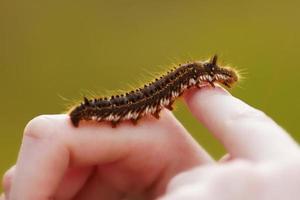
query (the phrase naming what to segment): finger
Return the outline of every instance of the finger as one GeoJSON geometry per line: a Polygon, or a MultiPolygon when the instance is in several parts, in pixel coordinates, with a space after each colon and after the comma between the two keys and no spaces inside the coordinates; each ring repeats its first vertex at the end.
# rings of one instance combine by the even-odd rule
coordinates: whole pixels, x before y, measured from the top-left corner
{"type": "MultiPolygon", "coordinates": [[[[208,200],[216,199],[241,199],[241,196],[243,196],[249,192],[249,185],[253,191],[260,191],[261,187],[258,183],[257,179],[261,179],[261,173],[258,172],[253,163],[248,161],[242,160],[237,160],[232,162],[217,166],[216,165],[201,167],[194,168],[194,169],[180,174],[171,180],[171,182],[166,193],[166,198],[161,200],[187,199],[210,199],[208,200]]],[[[256,198],[249,198],[252,199],[258,199],[256,198]]]]}
{"type": "Polygon", "coordinates": [[[213,165],[205,165],[207,166],[196,167],[192,169],[179,174],[173,178],[171,180],[168,186],[164,196],[160,200],[172,200],[187,199],[192,200],[201,199],[213,199],[208,197],[208,191],[210,194],[211,190],[208,190],[208,186],[210,186],[211,180],[215,179],[217,175],[220,171],[223,166],[213,165]]]}
{"type": "Polygon", "coordinates": [[[55,195],[55,199],[59,200],[62,199],[73,199],[76,194],[86,183],[86,182],[93,170],[93,167],[80,167],[82,168],[76,167],[78,168],[69,168],[65,173],[63,178],[60,183],[55,195]]]}
{"type": "Polygon", "coordinates": [[[171,180],[168,185],[166,193],[171,193],[174,191],[176,191],[183,187],[194,185],[199,182],[204,183],[209,179],[214,176],[215,176],[215,172],[219,169],[219,166],[217,165],[205,165],[207,166],[196,167],[190,170],[180,173],[171,179],[171,180]]]}
{"type": "MultiPolygon", "coordinates": [[[[134,151],[137,151],[137,146],[143,144],[144,149],[150,149],[155,144],[159,144],[163,141],[171,141],[180,136],[180,142],[188,146],[193,152],[189,154],[194,159],[193,163],[210,163],[214,160],[202,149],[198,145],[170,113],[164,112],[160,120],[149,118],[144,120],[137,126],[124,122],[117,128],[113,129],[107,124],[103,123],[100,125],[95,123],[83,124],[78,128],[73,127],[67,115],[43,116],[37,118],[30,122],[25,131],[20,153],[17,164],[16,175],[11,193],[14,199],[33,200],[37,199],[41,200],[53,198],[61,180],[69,167],[78,167],[89,166],[111,162],[121,159],[134,151]]],[[[168,147],[164,146],[165,150],[168,147]]]]}
{"type": "Polygon", "coordinates": [[[4,191],[5,196],[8,200],[9,196],[9,195],[12,183],[13,178],[15,171],[15,166],[13,166],[8,170],[6,171],[3,177],[2,183],[4,191]]]}
{"type": "Polygon", "coordinates": [[[76,196],[75,200],[97,200],[102,199],[115,200],[124,199],[124,193],[118,190],[110,184],[108,184],[102,179],[101,175],[102,174],[97,172],[97,170],[95,170],[95,172],[93,176],[91,176],[85,185],[76,196]]]}
{"type": "Polygon", "coordinates": [[[193,168],[193,169],[183,172],[172,178],[172,179],[168,185],[167,192],[170,192],[175,191],[182,187],[199,184],[200,185],[207,184],[212,180],[216,179],[217,177],[218,179],[221,174],[225,177],[226,175],[226,180],[230,178],[235,171],[238,172],[242,171],[243,172],[253,167],[249,162],[242,160],[235,160],[235,161],[221,165],[207,165],[193,168]]]}
{"type": "Polygon", "coordinates": [[[298,146],[285,131],[259,110],[255,109],[238,99],[230,95],[230,94],[220,87],[212,88],[207,87],[200,90],[196,90],[192,91],[186,95],[186,101],[192,113],[223,143],[225,147],[233,157],[240,157],[255,160],[260,160],[278,158],[284,158],[287,156],[294,156],[299,154],[299,150],[298,146]]]}
{"type": "Polygon", "coordinates": [[[148,117],[141,119],[140,124],[136,126],[128,122],[123,122],[116,128],[111,128],[111,124],[105,123],[100,124],[96,123],[81,124],[83,125],[78,128],[74,128],[71,124],[68,116],[64,115],[54,116],[50,118],[52,124],[53,122],[58,130],[64,130],[62,137],[61,135],[56,138],[62,140],[68,147],[72,153],[72,165],[76,166],[79,165],[91,165],[96,163],[99,164],[117,160],[124,155],[129,153],[130,147],[138,142],[144,141],[149,142],[153,141],[156,143],[160,140],[165,139],[162,137],[168,137],[168,140],[171,141],[181,137],[183,141],[180,142],[186,143],[185,142],[199,150],[198,152],[202,162],[212,162],[212,159],[207,152],[200,147],[170,112],[166,111],[162,113],[163,116],[158,120],[151,117],[148,117]],[[169,130],[176,130],[175,134],[169,130]],[[98,151],[100,147],[102,151],[98,151]]]}
{"type": "Polygon", "coordinates": [[[69,163],[69,151],[60,141],[49,138],[43,138],[33,134],[29,134],[28,131],[33,131],[33,127],[29,127],[25,132],[18,160],[17,162],[15,175],[13,184],[11,189],[10,198],[18,200],[20,199],[27,200],[33,199],[31,200],[45,200],[54,199],[54,195],[61,180],[68,167],[69,163]]]}

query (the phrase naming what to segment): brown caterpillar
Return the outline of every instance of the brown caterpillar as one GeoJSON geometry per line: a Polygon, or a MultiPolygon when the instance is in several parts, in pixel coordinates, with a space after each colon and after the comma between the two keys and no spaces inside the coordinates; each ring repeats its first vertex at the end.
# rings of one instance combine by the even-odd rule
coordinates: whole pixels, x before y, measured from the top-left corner
{"type": "Polygon", "coordinates": [[[114,96],[88,100],[85,96],[83,102],[79,105],[71,110],[69,114],[72,122],[75,127],[78,127],[80,120],[109,121],[114,128],[120,121],[129,120],[136,124],[139,119],[144,116],[150,114],[158,119],[161,109],[166,108],[172,111],[172,105],[177,98],[190,88],[195,87],[199,88],[208,83],[213,87],[215,82],[217,82],[229,87],[238,81],[238,74],[233,68],[217,66],[217,56],[215,55],[208,61],[197,61],[180,65],[179,67],[166,73],[165,75],[146,85],[142,88],[137,89],[128,93],[114,96]]]}

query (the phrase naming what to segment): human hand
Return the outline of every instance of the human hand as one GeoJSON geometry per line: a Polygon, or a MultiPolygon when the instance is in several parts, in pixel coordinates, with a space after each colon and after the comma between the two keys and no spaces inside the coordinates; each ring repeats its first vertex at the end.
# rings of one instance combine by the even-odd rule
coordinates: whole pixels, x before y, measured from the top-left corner
{"type": "Polygon", "coordinates": [[[263,113],[253,108],[224,92],[211,90],[207,90],[202,92],[190,93],[186,98],[187,102],[191,111],[214,135],[225,147],[229,154],[226,156],[217,164],[201,166],[180,174],[171,180],[165,195],[158,200],[180,200],[184,199],[193,200],[267,200],[300,200],[300,159],[299,146],[288,135],[288,134],[263,113]]]}
{"type": "MultiPolygon", "coordinates": [[[[19,160],[17,164],[17,170],[10,170],[4,178],[5,193],[10,194],[11,199],[48,199],[52,197],[56,199],[70,199],[74,196],[78,199],[120,199],[125,195],[138,193],[145,198],[154,198],[163,193],[167,183],[173,176],[196,165],[202,165],[204,169],[220,168],[220,165],[216,165],[203,149],[196,145],[169,112],[165,112],[161,120],[157,121],[146,120],[126,133],[120,133],[103,126],[83,126],[84,130],[72,128],[65,133],[61,133],[61,125],[56,127],[54,132],[48,130],[44,132],[43,127],[35,127],[43,121],[51,121],[58,125],[67,123],[67,119],[44,119],[39,118],[30,123],[26,130],[19,160]],[[131,152],[125,160],[110,161],[121,156],[122,152],[131,152]],[[63,163],[66,158],[72,160],[55,171],[56,163],[63,163]],[[57,152],[63,152],[67,149],[73,154],[61,157],[57,156],[57,152]],[[87,165],[96,166],[97,170],[92,171],[91,167],[84,167],[87,165]],[[42,144],[46,144],[55,144],[49,149],[42,144]],[[32,136],[29,130],[39,134],[32,136]],[[31,189],[43,188],[42,192],[31,189]],[[150,185],[148,180],[150,177],[153,181],[150,185]],[[107,147],[98,146],[99,142],[107,147]],[[95,133],[103,129],[103,133],[95,133]],[[167,129],[174,130],[171,134],[167,129]],[[46,170],[49,174],[41,173],[46,170]],[[106,163],[110,163],[107,170],[106,163]],[[75,158],[80,159],[74,163],[75,158]],[[139,127],[143,125],[143,131],[139,127]],[[155,123],[161,124],[156,127],[155,123]],[[12,185],[10,179],[14,180],[12,185]],[[56,149],[66,149],[61,151],[56,149]],[[26,183],[26,179],[31,181],[26,183]]],[[[256,157],[285,157],[285,153],[292,157],[298,157],[298,147],[282,130],[266,117],[218,88],[214,89],[205,89],[199,92],[193,91],[187,98],[188,105],[196,116],[224,143],[233,159],[248,159],[257,163],[256,157]],[[275,143],[271,142],[277,148],[267,151],[263,148],[266,141],[260,141],[260,134],[277,138],[275,143]],[[264,134],[256,131],[259,127],[248,125],[249,120],[256,125],[261,125],[265,124],[268,128],[264,134]],[[281,149],[287,144],[286,152],[281,149]],[[264,119],[260,123],[257,119],[264,119]],[[256,148],[252,147],[255,142],[256,148]],[[254,139],[258,137],[258,142],[254,139]],[[235,142],[234,138],[239,138],[235,142]]],[[[164,198],[169,199],[200,199],[201,194],[183,190],[188,188],[196,189],[188,184],[202,180],[203,175],[190,181],[179,181],[190,176],[188,171],[185,175],[181,175],[173,180],[164,198]]],[[[232,193],[236,193],[240,191],[237,187],[232,193]]],[[[123,124],[128,128],[132,125],[123,124]]],[[[228,191],[222,194],[232,194],[228,191]]]]}
{"type": "Polygon", "coordinates": [[[40,116],[33,120],[26,126],[17,164],[9,170],[4,177],[3,184],[5,192],[6,200],[47,200],[51,199],[60,200],[72,199],[81,200],[92,200],[96,199],[115,200],[130,198],[154,199],[163,193],[168,182],[175,174],[199,165],[213,163],[213,159],[198,145],[171,113],[165,109],[162,113],[160,121],[151,117],[143,118],[136,127],[128,122],[123,122],[116,128],[111,128],[109,123],[82,123],[79,128],[73,128],[68,115],[56,115],[40,116]]]}

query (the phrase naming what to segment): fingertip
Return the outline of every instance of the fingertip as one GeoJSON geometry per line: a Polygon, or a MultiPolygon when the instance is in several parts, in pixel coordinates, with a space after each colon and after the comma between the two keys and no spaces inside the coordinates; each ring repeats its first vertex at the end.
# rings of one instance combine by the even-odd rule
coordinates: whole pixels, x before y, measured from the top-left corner
{"type": "Polygon", "coordinates": [[[26,136],[37,139],[40,138],[44,138],[48,136],[54,136],[55,131],[52,131],[59,127],[57,125],[57,123],[55,122],[65,120],[69,117],[67,115],[63,114],[59,114],[57,115],[41,115],[34,118],[29,121],[25,127],[24,132],[24,136],[26,136]]]}
{"type": "Polygon", "coordinates": [[[196,88],[190,91],[184,96],[186,103],[190,110],[196,118],[205,124],[205,119],[207,114],[211,114],[216,115],[221,112],[220,111],[220,106],[217,106],[221,104],[226,97],[231,96],[230,93],[223,88],[219,86],[214,87],[208,86],[206,86],[200,89],[196,89],[196,88]]]}
{"type": "Polygon", "coordinates": [[[226,90],[220,86],[217,85],[216,87],[206,86],[200,89],[196,88],[193,89],[187,92],[184,97],[187,103],[191,105],[192,105],[198,102],[199,101],[204,100],[212,96],[219,96],[230,95],[230,93],[226,90]]]}

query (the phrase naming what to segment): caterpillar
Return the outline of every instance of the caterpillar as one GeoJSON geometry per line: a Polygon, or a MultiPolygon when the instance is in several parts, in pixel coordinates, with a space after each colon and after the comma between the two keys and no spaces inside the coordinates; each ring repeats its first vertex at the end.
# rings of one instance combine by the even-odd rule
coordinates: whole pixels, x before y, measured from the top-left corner
{"type": "Polygon", "coordinates": [[[182,64],[159,78],[157,78],[152,82],[142,87],[124,94],[101,98],[89,99],[85,97],[81,104],[71,109],[69,113],[72,124],[76,127],[78,127],[81,120],[87,121],[91,120],[100,122],[105,121],[111,122],[112,127],[116,127],[119,122],[126,120],[131,120],[135,125],[141,117],[151,114],[159,120],[159,113],[164,108],[171,110],[173,109],[172,105],[177,98],[190,88],[196,87],[200,88],[208,84],[214,87],[214,83],[220,83],[230,88],[239,78],[237,71],[229,67],[219,66],[217,63],[217,55],[214,55],[212,58],[206,61],[198,61],[182,64]]]}

